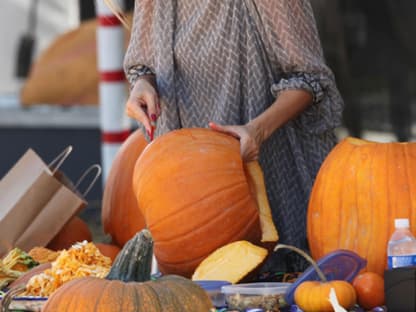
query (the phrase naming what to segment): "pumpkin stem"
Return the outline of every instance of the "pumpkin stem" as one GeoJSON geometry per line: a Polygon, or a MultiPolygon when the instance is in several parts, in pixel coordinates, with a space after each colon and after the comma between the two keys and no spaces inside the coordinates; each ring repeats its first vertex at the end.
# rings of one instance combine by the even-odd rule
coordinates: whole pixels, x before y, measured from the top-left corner
{"type": "Polygon", "coordinates": [[[153,239],[149,230],[144,229],[134,235],[135,236],[126,243],[115,259],[110,271],[106,278],[108,280],[118,280],[126,282],[142,282],[149,281],[151,277],[151,270],[153,251],[153,239]]]}
{"type": "Polygon", "coordinates": [[[282,244],[277,244],[274,249],[275,252],[276,250],[284,248],[289,249],[298,253],[301,255],[313,266],[321,280],[323,281],[321,282],[327,282],[327,278],[326,277],[315,261],[305,252],[302,250],[294,246],[282,244]]]}

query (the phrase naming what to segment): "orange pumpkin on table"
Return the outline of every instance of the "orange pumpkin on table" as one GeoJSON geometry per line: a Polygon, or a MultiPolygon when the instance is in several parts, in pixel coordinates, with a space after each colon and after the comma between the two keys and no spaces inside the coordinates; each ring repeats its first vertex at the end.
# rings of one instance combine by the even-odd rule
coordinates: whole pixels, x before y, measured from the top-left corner
{"type": "Polygon", "coordinates": [[[154,281],[150,281],[150,274],[153,246],[153,240],[150,232],[144,229],[127,242],[112,266],[110,272],[104,279],[93,277],[83,277],[67,282],[52,293],[42,309],[43,312],[70,312],[74,311],[81,312],[101,312],[105,311],[118,312],[132,311],[137,312],[164,312],[168,311],[177,312],[181,311],[195,312],[210,311],[212,303],[207,293],[195,283],[183,277],[168,275],[154,281]]]}
{"type": "Polygon", "coordinates": [[[207,129],[193,128],[172,131],[156,139],[144,150],[136,163],[133,178],[133,185],[138,205],[155,240],[155,253],[160,271],[166,274],[175,274],[190,277],[199,263],[218,248],[233,241],[244,240],[257,243],[261,240],[276,242],[278,236],[272,221],[270,209],[264,187],[262,172],[257,162],[245,165],[240,157],[239,141],[230,136],[207,129]]]}
{"type": "Polygon", "coordinates": [[[343,140],[333,149],[323,163],[319,171],[312,190],[308,209],[307,224],[307,232],[312,256],[317,259],[336,249],[350,249],[367,260],[367,270],[383,275],[387,262],[387,243],[394,229],[394,218],[409,218],[412,232],[416,233],[416,181],[414,177],[416,173],[416,143],[380,143],[367,141],[350,137],[343,140]]]}
{"type": "Polygon", "coordinates": [[[114,159],[107,179],[103,193],[102,212],[101,218],[103,226],[104,232],[110,234],[114,243],[122,247],[137,232],[145,227],[145,221],[138,207],[137,202],[132,185],[132,179],[135,163],[142,152],[147,145],[147,142],[141,130],[137,129],[132,133],[121,146],[114,159]]]}
{"type": "Polygon", "coordinates": [[[276,251],[282,248],[287,248],[300,254],[312,265],[320,279],[320,281],[312,280],[307,280],[300,283],[294,290],[294,300],[297,306],[304,312],[330,312],[334,311],[334,307],[338,305],[345,309],[351,309],[356,304],[357,296],[355,289],[350,283],[344,280],[334,280],[328,281],[325,275],[316,262],[304,251],[296,247],[282,244],[278,244],[274,250],[276,251]],[[336,298],[333,297],[334,294],[336,298]]]}

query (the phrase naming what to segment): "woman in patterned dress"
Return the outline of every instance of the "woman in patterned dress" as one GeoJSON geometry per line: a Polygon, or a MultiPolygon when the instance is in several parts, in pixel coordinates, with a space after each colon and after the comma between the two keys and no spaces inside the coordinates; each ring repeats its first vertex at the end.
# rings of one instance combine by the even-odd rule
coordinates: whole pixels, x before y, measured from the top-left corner
{"type": "Polygon", "coordinates": [[[264,171],[267,190],[275,224],[279,232],[280,242],[290,244],[307,249],[306,228],[306,212],[309,195],[317,172],[322,162],[337,140],[333,130],[341,121],[343,103],[336,86],[332,72],[325,63],[310,2],[306,0],[136,0],[129,44],[125,57],[125,71],[131,86],[131,92],[126,105],[127,114],[138,121],[151,137],[161,135],[174,129],[196,127],[207,127],[233,135],[240,140],[241,154],[245,161],[258,159],[264,171]],[[158,126],[153,134],[154,124],[158,126]]]}

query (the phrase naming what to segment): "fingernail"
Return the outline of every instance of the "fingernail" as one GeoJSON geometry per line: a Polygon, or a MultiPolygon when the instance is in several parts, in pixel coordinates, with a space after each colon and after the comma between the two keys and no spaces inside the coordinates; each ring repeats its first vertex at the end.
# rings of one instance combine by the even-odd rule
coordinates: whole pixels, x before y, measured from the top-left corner
{"type": "Polygon", "coordinates": [[[152,126],[151,131],[149,137],[150,137],[150,141],[153,141],[154,137],[154,129],[152,126]]]}
{"type": "Polygon", "coordinates": [[[152,121],[154,121],[154,123],[157,119],[157,118],[156,114],[151,114],[151,116],[150,116],[152,121]]]}

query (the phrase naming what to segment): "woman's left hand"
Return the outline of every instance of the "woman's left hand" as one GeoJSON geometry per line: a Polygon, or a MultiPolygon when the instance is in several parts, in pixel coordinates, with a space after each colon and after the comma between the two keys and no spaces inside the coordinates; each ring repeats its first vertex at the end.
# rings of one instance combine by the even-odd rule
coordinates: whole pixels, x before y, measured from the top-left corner
{"type": "Polygon", "coordinates": [[[213,122],[209,122],[209,127],[214,130],[231,135],[240,140],[240,151],[242,158],[245,162],[249,162],[254,160],[258,160],[261,145],[264,139],[263,131],[259,128],[249,123],[245,125],[219,125],[213,122]]]}

